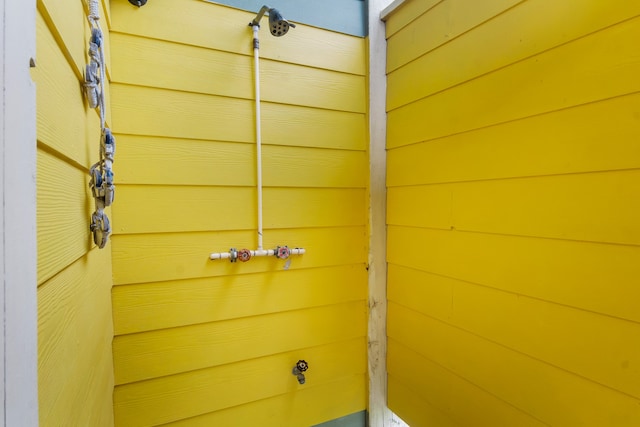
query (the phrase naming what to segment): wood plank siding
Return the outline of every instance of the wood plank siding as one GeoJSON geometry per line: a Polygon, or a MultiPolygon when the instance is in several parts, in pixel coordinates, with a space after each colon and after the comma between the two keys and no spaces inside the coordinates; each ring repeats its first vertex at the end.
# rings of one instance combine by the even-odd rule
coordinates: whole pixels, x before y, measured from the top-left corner
{"type": "Polygon", "coordinates": [[[408,1],[387,16],[388,62],[388,299],[388,335],[389,407],[412,426],[635,426],[640,424],[640,134],[640,3],[624,1],[474,0],[408,1]]]}
{"type": "Polygon", "coordinates": [[[228,251],[230,247],[257,248],[255,114],[251,22],[254,14],[207,2],[190,0],[154,0],[138,10],[126,2],[111,3],[111,85],[113,125],[118,141],[117,200],[113,207],[113,293],[115,393],[114,398],[115,423],[119,426],[185,425],[291,426],[314,425],[366,409],[367,233],[367,143],[365,39],[299,24],[281,39],[270,36],[265,22],[260,33],[265,249],[281,245],[305,247],[307,254],[292,258],[290,266],[274,258],[256,258],[247,263],[208,260],[209,253],[228,251]],[[298,358],[309,361],[306,384],[300,386],[291,372],[298,358]]]}
{"type": "MultiPolygon", "coordinates": [[[[112,272],[110,247],[101,251],[94,246],[89,229],[90,215],[94,208],[88,185],[90,166],[98,160],[101,130],[98,112],[87,107],[82,90],[82,83],[90,32],[84,1],[62,2],[43,0],[37,2],[37,67],[31,72],[37,87],[37,227],[38,249],[38,339],[39,417],[41,426],[81,425],[86,426],[113,426],[113,378],[112,345],[113,334],[111,300],[112,272]]],[[[108,18],[109,0],[101,2],[102,27],[108,47],[108,18]]]]}

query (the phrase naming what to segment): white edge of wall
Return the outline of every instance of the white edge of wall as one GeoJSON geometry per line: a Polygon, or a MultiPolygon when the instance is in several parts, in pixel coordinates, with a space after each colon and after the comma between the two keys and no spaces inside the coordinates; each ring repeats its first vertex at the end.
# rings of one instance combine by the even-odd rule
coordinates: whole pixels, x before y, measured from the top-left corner
{"type": "Polygon", "coordinates": [[[408,1],[406,0],[396,0],[382,10],[379,15],[381,20],[385,21],[390,14],[391,14],[406,2],[408,1]]]}
{"type": "Polygon", "coordinates": [[[0,187],[2,230],[0,249],[2,260],[2,285],[0,291],[0,303],[3,310],[1,339],[3,347],[2,372],[2,421],[5,426],[38,426],[37,362],[37,260],[36,237],[36,108],[35,87],[30,74],[30,61],[35,59],[36,43],[36,0],[0,0],[0,16],[2,20],[0,51],[3,65],[0,77],[3,89],[0,117],[2,174],[0,187]]]}
{"type": "Polygon", "coordinates": [[[386,292],[387,271],[386,258],[386,71],[386,47],[385,26],[379,17],[384,6],[390,0],[369,0],[368,22],[369,32],[368,60],[369,74],[369,156],[370,160],[369,185],[369,270],[368,274],[369,292],[368,354],[369,394],[369,427],[389,427],[392,422],[392,414],[387,405],[387,381],[386,358],[387,345],[386,328],[387,297],[386,292]]]}

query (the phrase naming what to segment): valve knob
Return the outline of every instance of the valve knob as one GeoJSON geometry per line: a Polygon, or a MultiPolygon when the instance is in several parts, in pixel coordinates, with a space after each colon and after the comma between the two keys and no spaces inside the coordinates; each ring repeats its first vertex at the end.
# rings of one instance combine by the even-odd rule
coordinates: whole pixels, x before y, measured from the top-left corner
{"type": "Polygon", "coordinates": [[[275,251],[275,256],[279,259],[288,259],[291,254],[291,253],[290,249],[286,246],[278,246],[275,251]]]}
{"type": "Polygon", "coordinates": [[[299,372],[303,372],[307,371],[309,367],[307,362],[304,360],[299,360],[296,364],[296,368],[299,372]]]}
{"type": "Polygon", "coordinates": [[[250,260],[251,258],[251,254],[250,250],[246,249],[241,249],[243,250],[238,251],[238,259],[242,262],[246,262],[250,260]]]}

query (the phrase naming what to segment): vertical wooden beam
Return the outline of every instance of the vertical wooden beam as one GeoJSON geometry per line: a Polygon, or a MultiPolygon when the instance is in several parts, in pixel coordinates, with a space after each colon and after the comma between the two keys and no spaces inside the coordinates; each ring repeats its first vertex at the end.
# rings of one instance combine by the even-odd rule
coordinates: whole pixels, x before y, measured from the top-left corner
{"type": "Polygon", "coordinates": [[[369,224],[370,237],[369,262],[369,311],[368,334],[369,409],[369,427],[387,427],[391,425],[391,413],[387,407],[387,389],[386,350],[387,346],[386,325],[387,298],[386,289],[387,266],[386,261],[386,98],[386,44],[384,23],[380,19],[380,13],[389,0],[369,0],[368,22],[369,32],[368,42],[369,98],[370,177],[369,224]]]}
{"type": "Polygon", "coordinates": [[[0,185],[2,237],[0,241],[0,250],[3,278],[0,288],[0,299],[3,315],[0,321],[2,346],[2,419],[3,425],[38,426],[37,365],[37,285],[36,268],[37,262],[36,239],[36,115],[35,86],[30,77],[30,67],[35,60],[36,14],[35,0],[0,0],[1,35],[0,50],[3,65],[0,80],[3,89],[0,110],[0,149],[2,165],[2,176],[0,185]]]}

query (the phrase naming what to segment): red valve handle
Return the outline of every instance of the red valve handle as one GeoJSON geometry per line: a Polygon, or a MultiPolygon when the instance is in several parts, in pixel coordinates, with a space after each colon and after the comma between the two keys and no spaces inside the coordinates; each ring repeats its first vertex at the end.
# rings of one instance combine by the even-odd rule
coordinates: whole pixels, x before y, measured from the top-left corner
{"type": "Polygon", "coordinates": [[[242,249],[238,251],[238,259],[242,262],[246,262],[250,260],[251,258],[251,251],[247,249],[242,249]]]}
{"type": "Polygon", "coordinates": [[[290,250],[287,246],[281,246],[283,247],[277,246],[275,256],[280,259],[287,259],[291,255],[291,251],[290,250]]]}

